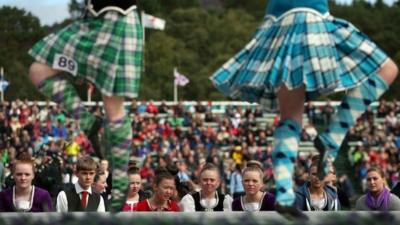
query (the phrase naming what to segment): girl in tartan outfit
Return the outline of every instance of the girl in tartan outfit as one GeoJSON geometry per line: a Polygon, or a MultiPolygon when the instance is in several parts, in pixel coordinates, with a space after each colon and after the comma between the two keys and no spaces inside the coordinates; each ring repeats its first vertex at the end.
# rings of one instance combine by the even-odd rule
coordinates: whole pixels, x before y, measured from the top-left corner
{"type": "Polygon", "coordinates": [[[113,189],[112,193],[113,199],[111,205],[113,210],[120,210],[125,199],[125,195],[128,185],[128,181],[125,176],[131,147],[132,130],[129,118],[125,116],[124,104],[124,97],[133,98],[137,97],[138,93],[142,57],[143,33],[136,6],[136,0],[87,0],[86,4],[88,12],[87,18],[78,20],[58,32],[49,35],[34,45],[29,54],[36,60],[30,67],[29,75],[31,80],[44,95],[61,105],[64,110],[75,119],[79,121],[80,128],[92,140],[91,136],[97,137],[102,122],[87,111],[72,84],[66,77],[61,75],[62,71],[68,72],[74,78],[83,78],[94,84],[101,91],[107,119],[106,119],[104,136],[107,141],[107,156],[112,164],[113,189]]]}
{"type": "Polygon", "coordinates": [[[295,198],[292,177],[298,148],[305,98],[346,90],[346,94],[336,113],[332,118],[327,129],[316,138],[314,144],[321,155],[319,166],[319,176],[324,177],[336,155],[348,130],[362,113],[387,90],[396,77],[398,70],[393,61],[364,34],[347,21],[330,16],[328,6],[328,0],[270,0],[266,12],[263,22],[254,35],[251,41],[236,55],[222,66],[211,78],[216,87],[225,95],[235,98],[241,98],[246,101],[257,102],[269,108],[276,108],[279,103],[281,120],[274,132],[273,166],[276,185],[277,210],[294,215],[299,215],[297,210],[293,206],[295,198]]]}

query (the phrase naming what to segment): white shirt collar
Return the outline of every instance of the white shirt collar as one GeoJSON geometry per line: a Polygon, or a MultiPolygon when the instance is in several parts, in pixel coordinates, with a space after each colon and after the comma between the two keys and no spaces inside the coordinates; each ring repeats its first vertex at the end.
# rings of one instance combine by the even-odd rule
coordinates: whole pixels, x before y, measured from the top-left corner
{"type": "Polygon", "coordinates": [[[79,194],[84,191],[87,191],[91,196],[92,194],[92,188],[90,187],[86,190],[82,188],[80,184],[78,183],[80,182],[76,182],[75,185],[75,189],[78,194],[79,194]]]}

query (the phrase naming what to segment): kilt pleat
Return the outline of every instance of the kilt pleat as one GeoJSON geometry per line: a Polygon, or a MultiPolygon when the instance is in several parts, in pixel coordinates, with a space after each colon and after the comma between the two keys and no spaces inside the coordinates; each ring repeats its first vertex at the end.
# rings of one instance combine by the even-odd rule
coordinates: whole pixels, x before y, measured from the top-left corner
{"type": "Polygon", "coordinates": [[[386,62],[388,56],[365,35],[349,22],[332,16],[328,14],[323,14],[311,9],[298,10],[294,9],[277,18],[267,15],[249,43],[212,75],[211,80],[220,92],[227,96],[253,102],[260,102],[273,108],[277,106],[276,102],[276,93],[283,84],[290,90],[298,88],[304,85],[307,92],[317,96],[354,88],[370,76],[374,75],[379,68],[386,62]]]}
{"type": "Polygon", "coordinates": [[[135,10],[125,16],[113,11],[109,11],[97,17],[91,17],[73,22],[73,23],[57,32],[47,36],[33,46],[29,53],[36,61],[52,66],[57,54],[64,55],[76,61],[77,67],[77,77],[84,78],[95,84],[102,94],[108,96],[122,96],[131,98],[135,98],[138,94],[141,70],[143,46],[143,33],[140,21],[136,11],[135,10]]]}

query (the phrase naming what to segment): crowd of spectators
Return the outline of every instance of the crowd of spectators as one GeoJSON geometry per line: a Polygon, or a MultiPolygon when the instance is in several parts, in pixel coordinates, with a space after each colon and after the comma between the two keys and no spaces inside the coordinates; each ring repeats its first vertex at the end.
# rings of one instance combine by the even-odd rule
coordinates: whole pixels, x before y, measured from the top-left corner
{"type": "MultiPolygon", "coordinates": [[[[271,160],[272,144],[271,138],[275,127],[279,121],[279,117],[275,116],[270,120],[264,121],[265,115],[260,106],[252,105],[229,106],[215,114],[213,107],[214,102],[198,102],[194,104],[172,103],[163,101],[159,103],[134,100],[125,106],[132,121],[133,133],[133,144],[131,157],[140,167],[140,174],[145,182],[144,187],[153,179],[155,169],[160,166],[176,165],[179,170],[178,175],[182,181],[188,180],[197,181],[202,166],[207,162],[211,162],[218,166],[222,176],[221,191],[228,194],[231,176],[236,166],[253,159],[261,162],[264,170],[264,182],[268,191],[273,191],[274,185],[271,160]]],[[[72,184],[76,179],[73,174],[75,163],[79,157],[87,155],[95,156],[90,143],[79,127],[78,123],[72,119],[65,116],[59,106],[48,102],[41,103],[16,100],[16,101],[0,103],[0,181],[2,188],[10,186],[13,182],[10,173],[11,166],[20,153],[28,152],[36,160],[36,173],[35,184],[48,190],[53,198],[64,187],[72,184]]],[[[303,125],[301,141],[311,141],[317,133],[313,123],[327,122],[334,111],[334,108],[329,101],[326,105],[316,107],[311,102],[306,108],[306,115],[308,119],[303,125]]],[[[306,182],[312,154],[301,154],[296,172],[296,183],[300,185],[306,182]]],[[[88,106],[93,114],[103,115],[99,102],[88,106]]],[[[107,148],[101,150],[107,153],[107,148]]]]}
{"type": "Polygon", "coordinates": [[[375,166],[381,168],[384,173],[388,187],[392,188],[399,182],[399,174],[400,152],[398,151],[400,147],[400,122],[398,118],[400,111],[400,106],[396,100],[390,101],[381,100],[376,109],[369,109],[357,122],[353,128],[349,131],[348,140],[352,146],[349,152],[349,159],[356,169],[357,177],[361,180],[363,192],[366,190],[366,177],[368,169],[375,166]]]}

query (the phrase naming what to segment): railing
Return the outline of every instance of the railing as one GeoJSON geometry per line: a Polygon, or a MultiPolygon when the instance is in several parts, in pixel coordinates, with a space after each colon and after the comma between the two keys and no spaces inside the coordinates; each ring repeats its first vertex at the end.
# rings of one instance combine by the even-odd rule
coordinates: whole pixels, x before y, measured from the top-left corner
{"type": "MultiPolygon", "coordinates": [[[[213,113],[224,113],[228,107],[242,107],[243,109],[248,108],[255,109],[258,104],[256,103],[252,103],[240,101],[200,101],[201,105],[207,106],[211,103],[211,108],[213,113]]],[[[187,109],[191,107],[196,105],[198,103],[195,101],[181,101],[182,105],[187,109]]],[[[320,107],[326,105],[327,101],[316,101],[312,104],[317,107],[317,113],[320,107]]],[[[93,102],[83,102],[87,106],[93,106],[98,105],[102,106],[104,102],[98,101],[100,102],[91,101],[93,102]]],[[[169,101],[165,101],[166,106],[173,106],[177,104],[177,102],[169,101]]],[[[338,101],[333,101],[329,103],[334,107],[339,106],[340,102],[338,101]]],[[[380,102],[373,102],[370,107],[376,109],[380,102]]],[[[48,102],[42,101],[37,102],[39,106],[45,106],[48,102]]],[[[158,106],[162,104],[162,101],[153,101],[154,105],[158,106]]],[[[128,101],[123,104],[127,107],[131,105],[131,102],[128,101]]],[[[53,102],[49,102],[50,105],[57,105],[53,102]]],[[[29,106],[33,104],[33,102],[29,102],[29,106]]],[[[144,101],[137,101],[139,106],[139,103],[144,101]]],[[[145,101],[147,103],[151,101],[145,101]]]]}

